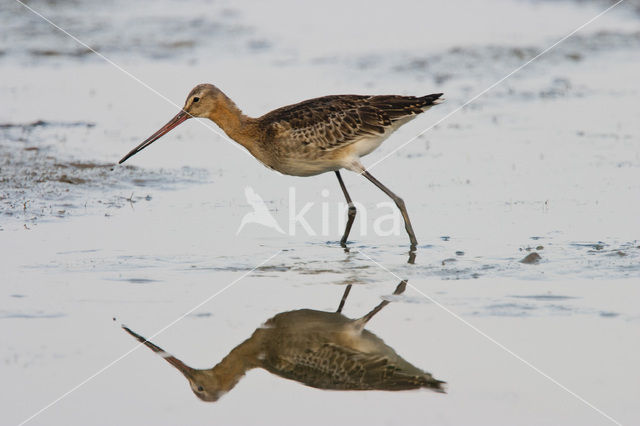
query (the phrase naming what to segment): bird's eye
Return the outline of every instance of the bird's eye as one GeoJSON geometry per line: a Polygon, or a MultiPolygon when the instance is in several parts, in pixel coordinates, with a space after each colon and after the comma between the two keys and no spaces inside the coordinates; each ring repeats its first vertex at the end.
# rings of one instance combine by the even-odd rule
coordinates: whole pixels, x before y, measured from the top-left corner
{"type": "Polygon", "coordinates": [[[200,392],[204,391],[204,388],[202,386],[198,386],[197,390],[200,392]]]}
{"type": "Polygon", "coordinates": [[[194,103],[199,101],[201,99],[198,97],[194,97],[193,100],[194,103]]]}

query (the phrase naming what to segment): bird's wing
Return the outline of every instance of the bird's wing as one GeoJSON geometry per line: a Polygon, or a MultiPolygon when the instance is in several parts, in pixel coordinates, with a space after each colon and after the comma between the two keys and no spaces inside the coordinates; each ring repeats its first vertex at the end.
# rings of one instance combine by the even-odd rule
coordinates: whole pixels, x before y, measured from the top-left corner
{"type": "Polygon", "coordinates": [[[283,377],[301,382],[309,386],[324,389],[351,390],[398,390],[415,389],[423,387],[441,391],[443,382],[435,379],[429,374],[414,367],[409,371],[395,363],[385,355],[365,353],[360,352],[331,343],[325,343],[315,349],[293,350],[279,354],[278,359],[272,360],[270,371],[283,377]]]}
{"type": "Polygon", "coordinates": [[[259,119],[270,131],[272,138],[280,144],[291,144],[297,147],[312,144],[314,148],[325,151],[343,147],[364,138],[383,135],[387,130],[394,128],[394,124],[401,124],[408,118],[422,112],[435,103],[441,95],[440,94],[422,97],[338,95],[313,99],[272,111],[259,119]]]}

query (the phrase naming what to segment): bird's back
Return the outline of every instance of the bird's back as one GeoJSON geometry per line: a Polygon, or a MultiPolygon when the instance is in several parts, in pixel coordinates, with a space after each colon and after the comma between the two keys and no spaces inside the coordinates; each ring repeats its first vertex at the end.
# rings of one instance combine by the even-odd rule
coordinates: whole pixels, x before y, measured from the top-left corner
{"type": "Polygon", "coordinates": [[[441,93],[420,97],[391,95],[379,96],[345,95],[324,96],[276,109],[257,119],[256,122],[262,136],[258,155],[265,164],[285,174],[300,176],[308,176],[344,168],[346,160],[367,155],[378,147],[393,131],[430,107],[438,103],[441,93]]]}
{"type": "MultiPolygon", "coordinates": [[[[413,96],[389,95],[331,95],[311,99],[276,109],[257,119],[264,125],[276,122],[286,121],[296,123],[298,127],[304,127],[321,122],[328,121],[332,118],[344,115],[349,115],[357,122],[359,117],[352,115],[356,112],[372,113],[371,121],[377,120],[379,125],[389,125],[394,120],[410,115],[415,115],[423,112],[427,108],[438,103],[442,94],[438,93],[419,97],[413,96]]],[[[372,129],[380,131],[382,129],[372,129]]]]}
{"type": "Polygon", "coordinates": [[[263,367],[274,374],[322,389],[347,390],[401,390],[423,388],[442,390],[442,382],[409,363],[371,332],[357,328],[352,320],[339,314],[304,309],[280,314],[265,323],[270,336],[265,342],[265,353],[263,367]]]}
{"type": "Polygon", "coordinates": [[[361,95],[333,95],[316,98],[276,109],[257,119],[261,126],[276,140],[304,146],[312,145],[320,150],[331,150],[355,141],[360,137],[371,136],[379,136],[390,130],[394,130],[400,125],[438,103],[442,94],[433,94],[420,97],[392,95],[371,96],[361,95]]]}

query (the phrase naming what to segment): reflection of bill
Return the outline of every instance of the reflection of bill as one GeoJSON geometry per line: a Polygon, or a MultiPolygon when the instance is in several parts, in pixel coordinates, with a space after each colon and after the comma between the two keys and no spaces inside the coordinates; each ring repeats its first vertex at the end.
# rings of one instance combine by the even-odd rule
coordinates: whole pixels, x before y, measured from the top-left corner
{"type": "MultiPolygon", "coordinates": [[[[363,317],[351,320],[340,313],[351,288],[348,284],[336,313],[304,309],[280,313],[268,320],[254,332],[252,336],[236,347],[215,367],[208,369],[193,369],[136,333],[123,326],[126,331],[159,355],[176,368],[187,378],[194,393],[202,400],[212,402],[216,401],[235,386],[249,369],[262,368],[281,377],[297,381],[311,387],[334,390],[380,390],[395,391],[425,388],[444,393],[444,382],[436,379],[430,374],[414,366],[401,357],[378,337],[364,328],[367,322],[391,301],[384,300],[363,317]]],[[[406,281],[402,281],[396,288],[394,295],[402,293],[406,287],[406,281]]]]}
{"type": "Polygon", "coordinates": [[[245,196],[248,203],[252,206],[254,211],[245,214],[241,221],[241,223],[236,233],[237,236],[246,224],[253,223],[259,224],[278,231],[283,234],[284,232],[270,212],[263,199],[254,191],[252,187],[248,186],[245,189],[245,196]]]}

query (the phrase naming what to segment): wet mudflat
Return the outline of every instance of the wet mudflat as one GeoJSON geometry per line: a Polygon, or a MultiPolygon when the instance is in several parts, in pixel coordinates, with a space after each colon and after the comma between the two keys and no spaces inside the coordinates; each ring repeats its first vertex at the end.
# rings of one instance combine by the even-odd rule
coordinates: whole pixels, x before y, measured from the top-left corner
{"type": "MultiPolygon", "coordinates": [[[[151,340],[194,367],[210,368],[275,313],[304,308],[333,311],[346,284],[354,284],[344,314],[357,318],[394,290],[400,276],[411,285],[367,326],[407,360],[448,383],[447,394],[412,391],[395,393],[322,391],[253,369],[236,388],[213,405],[196,400],[181,376],[144,348],[135,351],[32,420],[30,424],[168,424],[214,422],[229,424],[369,423],[498,424],[606,424],[611,422],[486,338],[481,331],[623,424],[637,423],[640,374],[634,355],[640,349],[637,301],[640,270],[640,127],[637,77],[640,72],[638,18],[633,4],[621,5],[370,170],[405,200],[420,244],[414,264],[408,264],[406,234],[377,235],[373,223],[390,212],[383,193],[355,174],[343,174],[352,196],[364,207],[355,222],[348,254],[339,248],[342,195],[333,174],[302,179],[277,175],[193,119],[121,167],[113,164],[178,111],[171,105],[16,4],[1,5],[3,43],[0,47],[2,110],[0,114],[0,251],[2,258],[0,321],[1,397],[11,408],[2,415],[10,425],[24,420],[135,346],[119,325],[124,324],[148,338],[186,314],[183,319],[151,340]],[[263,199],[283,232],[254,223],[239,230],[242,218],[253,210],[244,195],[248,186],[263,199]],[[313,202],[304,218],[312,232],[288,218],[313,202]]],[[[286,18],[277,9],[286,6],[294,14],[308,13],[285,1],[276,5],[193,2],[178,13],[169,0],[147,7],[87,2],[82,9],[63,2],[36,2],[31,5],[181,106],[188,90],[197,82],[214,82],[252,116],[285,104],[330,93],[445,93],[447,101],[401,129],[363,163],[372,164],[605,8],[603,3],[497,1],[462,15],[457,7],[418,2],[401,11],[363,8],[360,17],[328,34],[322,26],[286,18]],[[423,15],[434,16],[433,24],[425,28],[423,15]]],[[[337,19],[327,4],[311,11],[317,18],[337,19]]]]}

